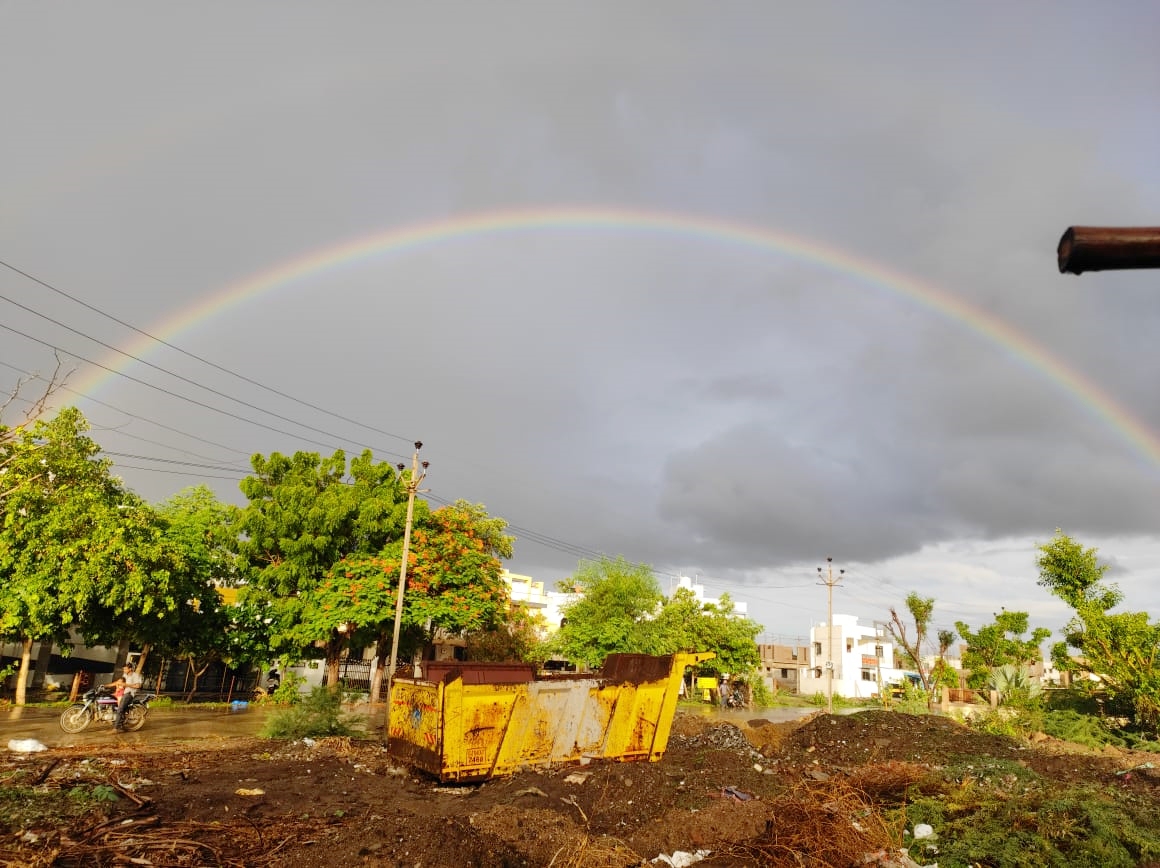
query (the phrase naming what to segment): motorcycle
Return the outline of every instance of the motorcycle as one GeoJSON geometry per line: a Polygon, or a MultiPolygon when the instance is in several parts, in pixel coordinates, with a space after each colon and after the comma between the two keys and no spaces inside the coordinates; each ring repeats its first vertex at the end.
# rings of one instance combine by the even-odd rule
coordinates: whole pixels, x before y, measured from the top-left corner
{"type": "MultiPolygon", "coordinates": [[[[78,733],[84,730],[95,720],[105,721],[111,724],[115,723],[118,700],[106,687],[96,687],[84,693],[81,700],[71,705],[62,712],[59,723],[62,730],[68,733],[78,733]]],[[[125,710],[122,722],[123,728],[127,731],[137,731],[144,726],[148,712],[148,704],[157,694],[137,692],[131,699],[125,710]]]]}

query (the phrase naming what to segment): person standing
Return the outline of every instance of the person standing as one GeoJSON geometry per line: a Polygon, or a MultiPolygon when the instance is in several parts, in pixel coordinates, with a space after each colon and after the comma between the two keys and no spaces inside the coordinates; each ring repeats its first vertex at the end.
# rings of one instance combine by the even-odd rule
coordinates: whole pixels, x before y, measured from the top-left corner
{"type": "Polygon", "coordinates": [[[122,692],[117,706],[114,727],[114,731],[123,731],[123,719],[125,710],[138,690],[142,687],[143,680],[141,674],[135,670],[132,664],[126,663],[123,668],[123,674],[118,681],[113,682],[113,686],[121,688],[122,692]]]}

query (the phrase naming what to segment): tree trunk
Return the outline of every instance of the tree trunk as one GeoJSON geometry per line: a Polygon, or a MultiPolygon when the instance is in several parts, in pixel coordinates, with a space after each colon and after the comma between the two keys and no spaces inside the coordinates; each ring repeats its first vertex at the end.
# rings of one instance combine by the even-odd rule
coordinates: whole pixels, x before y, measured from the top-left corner
{"type": "Polygon", "coordinates": [[[145,667],[149,652],[151,651],[151,645],[147,643],[142,646],[142,650],[139,656],[136,667],[138,672],[139,672],[144,676],[145,667]]]}
{"type": "Polygon", "coordinates": [[[114,668],[113,672],[115,678],[127,661],[130,648],[130,640],[128,637],[120,639],[114,663],[114,668]]]}
{"type": "Polygon", "coordinates": [[[380,701],[382,681],[388,664],[390,652],[390,638],[385,632],[380,634],[376,646],[374,674],[372,678],[369,700],[372,705],[380,701]]]}
{"type": "Polygon", "coordinates": [[[25,636],[21,641],[21,656],[16,685],[15,704],[21,706],[26,705],[27,689],[33,640],[25,636]]]}
{"type": "Polygon", "coordinates": [[[208,669],[209,665],[213,662],[212,659],[206,661],[205,665],[198,669],[194,661],[194,657],[188,657],[187,662],[188,670],[192,678],[190,689],[185,698],[186,703],[190,702],[196,692],[200,677],[208,669]]]}
{"type": "Polygon", "coordinates": [[[339,690],[339,677],[341,656],[346,644],[345,640],[341,635],[330,639],[327,644],[326,655],[326,680],[327,688],[332,692],[339,690]]]}
{"type": "Polygon", "coordinates": [[[35,669],[32,673],[31,689],[35,691],[43,687],[51,660],[52,651],[55,643],[50,639],[41,642],[39,651],[37,657],[35,669]]]}

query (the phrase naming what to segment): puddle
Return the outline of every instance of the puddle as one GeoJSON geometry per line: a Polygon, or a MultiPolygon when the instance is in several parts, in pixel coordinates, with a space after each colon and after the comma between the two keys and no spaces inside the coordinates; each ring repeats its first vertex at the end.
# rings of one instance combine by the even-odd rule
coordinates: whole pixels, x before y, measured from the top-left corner
{"type": "MultiPolygon", "coordinates": [[[[712,717],[718,720],[730,722],[747,722],[757,720],[764,720],[774,724],[798,720],[825,709],[812,706],[801,707],[787,706],[758,709],[747,709],[725,708],[707,703],[698,706],[686,705],[678,705],[678,711],[712,717]]],[[[835,714],[851,714],[865,709],[855,707],[853,708],[835,708],[835,714]]]]}
{"type": "MultiPolygon", "coordinates": [[[[257,737],[266,719],[278,709],[256,706],[233,709],[188,707],[151,709],[145,726],[136,733],[114,733],[110,723],[97,721],[78,734],[64,733],[58,725],[63,706],[53,708],[35,707],[15,707],[0,711],[0,750],[5,749],[9,740],[33,738],[50,747],[66,747],[105,741],[133,743],[250,737],[257,737]]],[[[351,707],[350,711],[370,722],[364,725],[368,733],[382,730],[384,713],[381,708],[371,713],[369,705],[351,707]]]]}

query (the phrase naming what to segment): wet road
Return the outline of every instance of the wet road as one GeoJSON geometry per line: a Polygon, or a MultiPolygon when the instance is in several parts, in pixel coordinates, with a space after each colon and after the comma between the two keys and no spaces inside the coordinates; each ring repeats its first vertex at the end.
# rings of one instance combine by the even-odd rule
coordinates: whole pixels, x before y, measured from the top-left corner
{"type": "MultiPolygon", "coordinates": [[[[69,734],[62,731],[58,723],[63,706],[53,708],[39,707],[11,708],[0,711],[0,749],[6,747],[9,740],[35,739],[50,748],[113,742],[134,743],[257,736],[269,715],[277,709],[249,706],[238,710],[190,707],[151,709],[145,726],[136,733],[114,733],[110,723],[96,721],[81,733],[69,734]]],[[[796,720],[819,710],[812,707],[780,707],[760,710],[724,709],[706,704],[702,706],[681,705],[678,711],[699,714],[734,723],[761,720],[780,722],[796,720]]],[[[383,711],[381,706],[372,714],[368,705],[354,707],[351,712],[369,721],[368,732],[383,726],[383,711]]]]}
{"type": "MultiPolygon", "coordinates": [[[[151,708],[144,728],[134,733],[115,733],[110,723],[96,720],[81,733],[69,734],[60,729],[59,720],[63,707],[52,708],[38,707],[12,708],[0,712],[0,750],[12,739],[35,739],[50,748],[118,741],[131,744],[144,742],[175,741],[207,738],[212,739],[257,736],[272,709],[251,706],[238,710],[215,708],[182,707],[173,709],[151,708]]],[[[368,717],[368,706],[353,709],[353,713],[368,717]]],[[[382,712],[370,718],[372,724],[382,725],[382,712]]]]}

